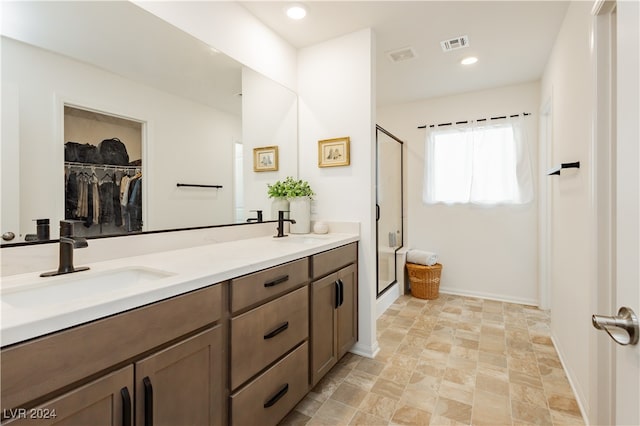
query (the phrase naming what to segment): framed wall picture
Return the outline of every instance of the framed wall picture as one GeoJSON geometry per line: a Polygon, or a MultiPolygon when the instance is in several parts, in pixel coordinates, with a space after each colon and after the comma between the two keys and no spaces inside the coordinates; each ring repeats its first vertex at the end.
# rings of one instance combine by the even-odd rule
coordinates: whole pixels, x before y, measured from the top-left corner
{"type": "Polygon", "coordinates": [[[278,146],[269,146],[265,147],[253,148],[254,156],[254,172],[274,171],[278,171],[278,146]]]}
{"type": "Polygon", "coordinates": [[[350,164],[350,137],[340,137],[342,138],[337,138],[318,141],[318,167],[325,167],[346,166],[350,164]]]}

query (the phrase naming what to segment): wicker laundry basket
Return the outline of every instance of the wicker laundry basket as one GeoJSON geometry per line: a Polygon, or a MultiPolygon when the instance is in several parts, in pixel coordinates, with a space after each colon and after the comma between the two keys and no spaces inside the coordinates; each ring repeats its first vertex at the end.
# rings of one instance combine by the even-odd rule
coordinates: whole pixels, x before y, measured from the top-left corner
{"type": "Polygon", "coordinates": [[[410,287],[412,296],[423,299],[433,300],[439,298],[439,289],[442,265],[438,263],[432,266],[428,266],[407,262],[406,265],[410,282],[410,287]]]}

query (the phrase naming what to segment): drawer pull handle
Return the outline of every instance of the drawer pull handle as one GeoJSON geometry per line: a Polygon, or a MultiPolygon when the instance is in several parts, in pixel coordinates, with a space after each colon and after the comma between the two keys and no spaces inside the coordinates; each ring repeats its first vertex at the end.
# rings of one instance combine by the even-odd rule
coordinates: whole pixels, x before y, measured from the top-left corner
{"type": "Polygon", "coordinates": [[[290,323],[286,322],[264,335],[264,340],[270,339],[274,337],[287,329],[288,329],[289,324],[290,323]]]}
{"type": "Polygon", "coordinates": [[[123,406],[122,415],[122,426],[132,426],[132,410],[131,399],[130,394],[127,387],[123,387],[120,392],[121,394],[123,406]]]}
{"type": "Polygon", "coordinates": [[[283,397],[288,391],[289,386],[287,382],[273,397],[272,397],[265,403],[264,404],[264,408],[268,408],[272,406],[277,403],[277,401],[283,397]]]}
{"type": "Polygon", "coordinates": [[[285,282],[289,280],[289,275],[285,275],[278,277],[264,283],[264,287],[272,287],[285,282]]]}
{"type": "Polygon", "coordinates": [[[153,388],[150,380],[148,376],[143,379],[144,391],[144,417],[145,415],[144,424],[146,426],[153,426],[153,388]]]}

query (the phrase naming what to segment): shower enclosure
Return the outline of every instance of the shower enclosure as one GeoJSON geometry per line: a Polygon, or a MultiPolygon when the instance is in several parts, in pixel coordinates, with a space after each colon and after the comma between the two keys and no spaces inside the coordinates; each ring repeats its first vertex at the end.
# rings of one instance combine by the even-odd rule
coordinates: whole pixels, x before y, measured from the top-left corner
{"type": "Polygon", "coordinates": [[[381,296],[384,292],[397,282],[397,272],[396,253],[403,245],[403,142],[385,129],[377,125],[376,130],[376,227],[377,253],[377,297],[381,296]]]}

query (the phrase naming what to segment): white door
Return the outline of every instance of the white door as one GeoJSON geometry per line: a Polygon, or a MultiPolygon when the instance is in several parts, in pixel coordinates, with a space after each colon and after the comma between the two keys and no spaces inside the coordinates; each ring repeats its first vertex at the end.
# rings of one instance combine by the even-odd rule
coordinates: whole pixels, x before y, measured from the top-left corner
{"type": "MultiPolygon", "coordinates": [[[[638,314],[640,310],[640,147],[640,1],[617,1],[617,152],[616,239],[616,306],[627,306],[638,314]]],[[[640,425],[640,345],[630,346],[615,345],[615,406],[615,423],[619,425],[640,425]]]]}

